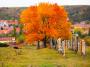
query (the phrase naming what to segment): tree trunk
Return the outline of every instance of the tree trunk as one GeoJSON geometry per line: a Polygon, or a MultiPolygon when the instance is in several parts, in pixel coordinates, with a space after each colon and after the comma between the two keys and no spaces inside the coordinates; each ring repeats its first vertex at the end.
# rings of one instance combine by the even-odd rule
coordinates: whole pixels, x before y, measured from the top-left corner
{"type": "Polygon", "coordinates": [[[43,41],[43,47],[46,48],[46,35],[43,41]]]}
{"type": "Polygon", "coordinates": [[[54,39],[52,39],[52,47],[55,48],[54,39]]]}
{"type": "Polygon", "coordinates": [[[40,49],[40,41],[38,41],[37,45],[37,49],[40,49]]]}
{"type": "Polygon", "coordinates": [[[54,41],[55,49],[57,49],[57,42],[55,38],[54,41]]]}
{"type": "Polygon", "coordinates": [[[52,41],[52,45],[55,50],[56,48],[57,43],[55,39],[53,37],[52,41]]]}
{"type": "Polygon", "coordinates": [[[52,49],[53,47],[52,38],[50,38],[50,45],[52,49]]]}

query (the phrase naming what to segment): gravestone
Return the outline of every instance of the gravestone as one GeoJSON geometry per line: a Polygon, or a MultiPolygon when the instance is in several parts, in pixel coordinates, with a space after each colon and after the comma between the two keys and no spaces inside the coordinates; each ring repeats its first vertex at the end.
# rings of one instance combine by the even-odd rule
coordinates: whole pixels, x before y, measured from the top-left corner
{"type": "Polygon", "coordinates": [[[65,41],[66,40],[62,41],[62,51],[64,57],[65,55],[65,41]]]}
{"type": "Polygon", "coordinates": [[[73,42],[73,49],[75,52],[76,46],[76,39],[74,35],[73,42]]]}
{"type": "Polygon", "coordinates": [[[50,38],[50,43],[52,49],[53,47],[52,38],[50,38]]]}
{"type": "Polygon", "coordinates": [[[73,42],[71,38],[70,43],[70,49],[72,49],[72,46],[73,42]]]}
{"type": "Polygon", "coordinates": [[[58,49],[61,48],[61,38],[58,38],[57,43],[57,47],[58,49]]]}
{"type": "Polygon", "coordinates": [[[84,40],[82,40],[82,55],[85,56],[86,52],[86,45],[84,40]]]}
{"type": "Polygon", "coordinates": [[[80,52],[81,48],[80,50],[81,45],[81,41],[79,39],[78,44],[78,52],[80,52]]]}
{"type": "Polygon", "coordinates": [[[77,41],[78,43],[77,39],[78,41],[77,36],[75,36],[74,45],[74,50],[77,54],[78,47],[77,49],[78,45],[78,44],[77,41]]]}
{"type": "Polygon", "coordinates": [[[74,37],[72,35],[71,43],[72,51],[74,48],[74,37]]]}
{"type": "Polygon", "coordinates": [[[68,40],[67,45],[70,50],[71,46],[70,40],[68,40]]]}
{"type": "Polygon", "coordinates": [[[68,46],[68,40],[65,40],[65,47],[67,50],[68,46]]]}
{"type": "Polygon", "coordinates": [[[58,52],[63,54],[63,50],[61,40],[61,39],[60,37],[57,41],[57,48],[58,52]]]}

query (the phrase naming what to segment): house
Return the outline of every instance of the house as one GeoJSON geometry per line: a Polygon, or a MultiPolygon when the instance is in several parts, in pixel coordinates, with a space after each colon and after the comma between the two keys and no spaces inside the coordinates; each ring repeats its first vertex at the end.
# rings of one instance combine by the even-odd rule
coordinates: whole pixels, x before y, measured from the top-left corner
{"type": "Polygon", "coordinates": [[[7,43],[16,42],[15,39],[15,37],[0,37],[0,43],[7,43]]]}
{"type": "Polygon", "coordinates": [[[7,34],[11,33],[14,29],[13,25],[17,25],[16,30],[16,31],[18,34],[20,30],[18,26],[19,23],[18,20],[0,20],[0,34],[7,34]]]}
{"type": "Polygon", "coordinates": [[[78,28],[79,29],[83,29],[82,35],[83,34],[88,34],[90,30],[90,24],[86,24],[85,21],[81,21],[83,22],[77,23],[73,25],[72,26],[73,29],[78,28]]]}

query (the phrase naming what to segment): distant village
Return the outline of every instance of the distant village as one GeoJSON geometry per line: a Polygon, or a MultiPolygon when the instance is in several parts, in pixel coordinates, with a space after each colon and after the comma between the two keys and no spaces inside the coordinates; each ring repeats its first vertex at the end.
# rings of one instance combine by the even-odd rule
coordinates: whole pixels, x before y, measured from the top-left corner
{"type": "MultiPolygon", "coordinates": [[[[16,26],[15,29],[16,27],[16,32],[19,33],[20,31],[19,25],[18,27],[19,21],[17,20],[0,20],[0,35],[3,34],[8,34],[12,33],[13,29],[14,29],[14,25],[16,25],[16,26]]],[[[71,28],[73,29],[78,28],[80,28],[84,30],[82,33],[83,34],[88,34],[89,32],[90,24],[86,24],[85,21],[83,21],[79,23],[78,22],[74,24],[73,24],[71,28]]]]}
{"type": "Polygon", "coordinates": [[[82,29],[84,31],[81,31],[81,34],[89,34],[90,30],[90,24],[87,24],[86,21],[83,21],[79,23],[77,21],[76,23],[72,25],[72,29],[82,29]]]}
{"type": "Polygon", "coordinates": [[[17,25],[16,30],[17,34],[20,30],[20,28],[18,26],[19,22],[16,20],[0,20],[0,34],[8,34],[12,32],[14,28],[13,29],[13,25],[17,25]]]}
{"type": "MultiPolygon", "coordinates": [[[[0,39],[2,41],[2,40],[6,40],[7,41],[7,40],[12,40],[12,39],[14,36],[7,36],[7,33],[9,35],[9,34],[12,34],[14,32],[14,29],[17,34],[20,33],[19,21],[18,20],[0,20],[0,39]],[[14,28],[14,25],[15,25],[15,28],[14,28]],[[5,35],[6,35],[6,36],[5,35]],[[4,36],[5,36],[5,37],[4,36]]],[[[86,24],[86,22],[85,21],[83,21],[79,23],[78,22],[74,24],[71,26],[71,30],[75,32],[75,29],[79,30],[79,29],[82,29],[82,30],[80,30],[82,35],[83,34],[83,35],[86,34],[86,35],[89,34],[90,31],[90,24],[86,24]],[[82,31],[82,30],[84,30],[82,31]]],[[[14,39],[15,39],[15,38],[14,39]]]]}
{"type": "Polygon", "coordinates": [[[3,43],[15,40],[15,36],[13,36],[14,32],[15,29],[15,33],[19,34],[18,33],[20,32],[20,29],[18,20],[0,20],[0,44],[2,42],[3,43]],[[14,28],[14,26],[15,26],[15,27],[14,28]]]}

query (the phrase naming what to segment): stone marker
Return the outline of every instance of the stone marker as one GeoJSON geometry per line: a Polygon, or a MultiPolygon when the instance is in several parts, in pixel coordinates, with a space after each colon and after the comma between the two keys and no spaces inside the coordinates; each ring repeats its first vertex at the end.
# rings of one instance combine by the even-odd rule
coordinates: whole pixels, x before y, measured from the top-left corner
{"type": "Polygon", "coordinates": [[[63,52],[62,47],[61,39],[60,37],[57,41],[57,48],[58,52],[63,54],[63,53],[62,50],[63,52]]]}
{"type": "Polygon", "coordinates": [[[64,57],[65,55],[65,41],[66,40],[62,41],[62,51],[64,57]]]}
{"type": "Polygon", "coordinates": [[[68,41],[68,46],[69,50],[71,48],[71,44],[69,39],[68,41]]]}
{"type": "Polygon", "coordinates": [[[85,56],[86,52],[85,54],[86,50],[86,45],[84,40],[82,40],[82,55],[85,56]]]}
{"type": "Polygon", "coordinates": [[[80,52],[80,46],[81,44],[79,39],[78,44],[78,52],[80,52]]]}
{"type": "Polygon", "coordinates": [[[61,39],[60,37],[57,41],[57,48],[61,48],[61,39]]]}

